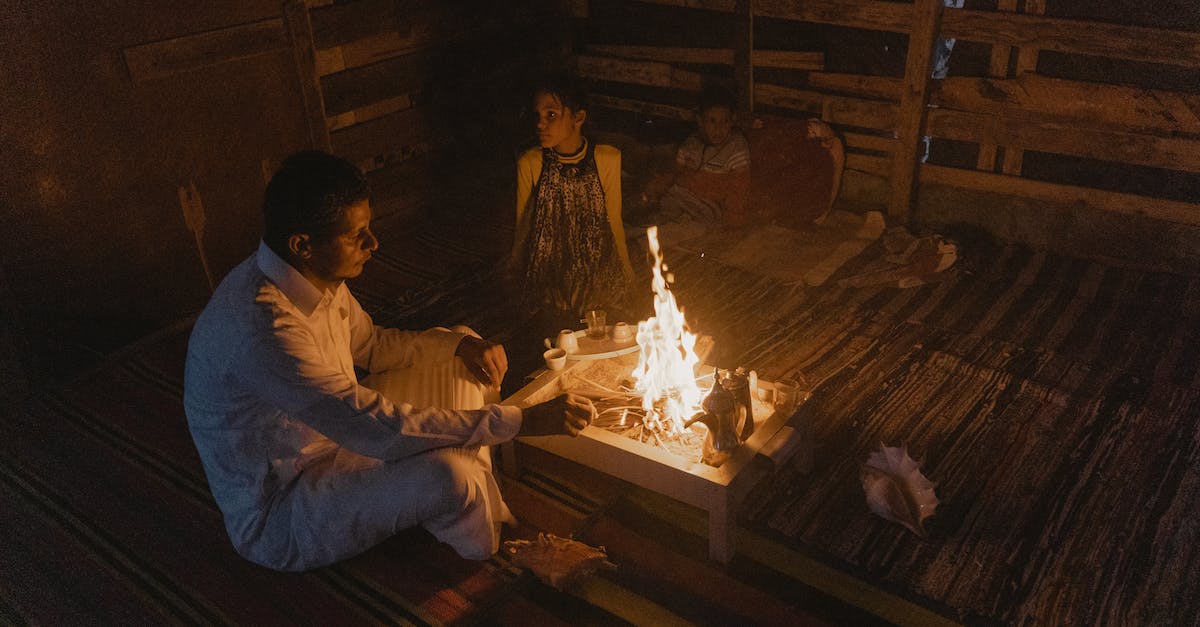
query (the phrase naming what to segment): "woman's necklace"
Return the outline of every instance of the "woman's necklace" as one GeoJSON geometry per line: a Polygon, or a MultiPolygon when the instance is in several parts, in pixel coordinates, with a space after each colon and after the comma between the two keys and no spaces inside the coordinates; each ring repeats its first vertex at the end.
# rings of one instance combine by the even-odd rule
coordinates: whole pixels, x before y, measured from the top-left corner
{"type": "Polygon", "coordinates": [[[586,138],[583,138],[579,148],[574,152],[570,154],[565,154],[560,152],[556,149],[554,149],[555,155],[561,160],[571,160],[577,158],[584,152],[587,147],[588,143],[586,138]]]}

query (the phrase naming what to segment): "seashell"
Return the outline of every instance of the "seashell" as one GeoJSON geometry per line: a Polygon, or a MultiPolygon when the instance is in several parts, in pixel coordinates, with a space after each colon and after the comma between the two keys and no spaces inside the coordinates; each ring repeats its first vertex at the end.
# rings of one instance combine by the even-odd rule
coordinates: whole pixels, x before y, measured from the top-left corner
{"type": "Polygon", "coordinates": [[[872,512],[886,519],[903,525],[922,538],[927,537],[923,527],[924,519],[934,514],[939,501],[934,492],[934,485],[920,471],[920,463],[909,456],[906,447],[889,447],[881,444],[879,450],[872,453],[860,471],[860,476],[866,496],[868,506],[872,512]]]}

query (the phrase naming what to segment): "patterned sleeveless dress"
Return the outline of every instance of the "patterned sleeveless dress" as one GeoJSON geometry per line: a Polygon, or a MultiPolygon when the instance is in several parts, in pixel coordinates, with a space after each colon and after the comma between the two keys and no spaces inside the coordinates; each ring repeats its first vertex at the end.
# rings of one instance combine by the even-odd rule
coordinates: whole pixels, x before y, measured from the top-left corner
{"type": "Polygon", "coordinates": [[[577,316],[588,309],[616,305],[624,302],[626,281],[608,220],[604,194],[594,156],[594,144],[589,141],[584,159],[574,164],[563,164],[552,149],[543,149],[541,173],[529,200],[530,230],[524,268],[526,306],[547,306],[577,316]]]}

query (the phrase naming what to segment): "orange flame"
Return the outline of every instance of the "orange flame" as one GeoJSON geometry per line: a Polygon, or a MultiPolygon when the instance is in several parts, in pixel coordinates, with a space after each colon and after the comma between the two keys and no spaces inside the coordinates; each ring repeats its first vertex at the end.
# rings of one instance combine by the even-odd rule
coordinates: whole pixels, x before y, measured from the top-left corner
{"type": "Polygon", "coordinates": [[[684,433],[683,423],[700,409],[702,393],[696,382],[695,368],[700,361],[694,351],[696,336],[689,331],[681,309],[677,306],[669,285],[669,273],[657,240],[657,226],[647,228],[649,248],[654,258],[652,286],[655,315],[638,323],[637,341],[639,345],[638,363],[632,374],[637,392],[642,395],[642,406],[646,413],[646,428],[670,434],[684,433]]]}

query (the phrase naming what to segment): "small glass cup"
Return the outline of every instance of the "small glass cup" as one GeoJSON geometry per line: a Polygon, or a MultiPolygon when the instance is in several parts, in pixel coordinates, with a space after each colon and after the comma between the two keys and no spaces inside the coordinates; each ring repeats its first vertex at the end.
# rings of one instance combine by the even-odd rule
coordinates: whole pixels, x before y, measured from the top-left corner
{"type": "Polygon", "coordinates": [[[606,316],[606,311],[599,309],[593,309],[586,312],[583,321],[587,326],[586,334],[589,339],[598,340],[604,339],[607,335],[606,316]]]}
{"type": "Polygon", "coordinates": [[[776,410],[792,411],[811,396],[806,380],[801,376],[797,378],[779,380],[774,382],[774,392],[772,403],[776,410]]]}

